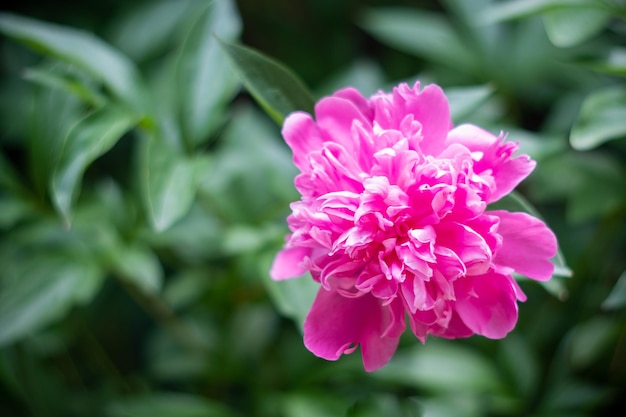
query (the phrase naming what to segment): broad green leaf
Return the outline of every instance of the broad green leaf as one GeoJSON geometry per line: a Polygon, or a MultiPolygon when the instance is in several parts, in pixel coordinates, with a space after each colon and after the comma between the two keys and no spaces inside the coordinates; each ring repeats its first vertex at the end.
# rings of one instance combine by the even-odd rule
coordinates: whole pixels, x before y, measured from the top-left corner
{"type": "Polygon", "coordinates": [[[237,108],[233,116],[237,123],[230,123],[224,133],[219,147],[214,150],[214,163],[206,165],[201,177],[201,189],[204,195],[209,197],[213,207],[220,216],[233,222],[249,224],[257,224],[270,220],[274,220],[288,210],[288,204],[298,198],[292,182],[297,173],[292,161],[292,157],[288,148],[280,139],[280,132],[270,119],[252,106],[237,108]],[[251,175],[252,171],[264,175],[251,175]]]}
{"type": "Polygon", "coordinates": [[[449,393],[453,392],[464,393],[497,393],[504,390],[504,385],[493,362],[469,347],[463,345],[441,340],[429,339],[425,345],[418,345],[398,351],[389,363],[383,368],[372,374],[372,377],[386,383],[396,383],[426,390],[432,393],[449,393]]]}
{"type": "Polygon", "coordinates": [[[59,159],[52,174],[51,185],[52,199],[56,208],[69,225],[72,204],[78,192],[84,171],[90,163],[113,147],[117,141],[139,121],[137,116],[123,108],[112,105],[108,105],[92,112],[74,126],[68,133],[61,150],[59,159]]]}
{"type": "Polygon", "coordinates": [[[577,150],[587,150],[592,149],[610,140],[626,137],[626,88],[617,86],[604,90],[595,91],[585,99],[578,117],[573,126],[570,136],[570,144],[577,150]]]}
{"type": "Polygon", "coordinates": [[[255,50],[238,44],[220,41],[220,45],[233,66],[234,70],[250,93],[275,122],[281,125],[284,119],[289,113],[300,110],[313,114],[314,104],[313,97],[307,88],[299,78],[283,65],[255,50]]]}
{"type": "Polygon", "coordinates": [[[458,123],[464,120],[470,115],[482,104],[493,95],[494,91],[493,87],[489,85],[478,85],[480,86],[448,88],[444,91],[449,101],[452,120],[456,123],[458,123]]]}
{"type": "Polygon", "coordinates": [[[216,36],[227,42],[234,41],[241,33],[241,22],[234,0],[214,0],[208,4],[191,31],[184,45],[178,68],[178,91],[181,96],[181,115],[183,132],[192,144],[201,143],[222,123],[226,104],[232,99],[239,86],[238,78],[232,70],[230,63],[225,59],[216,36]]]}
{"type": "Polygon", "coordinates": [[[147,133],[142,137],[140,170],[141,174],[141,184],[144,203],[153,228],[157,231],[163,231],[171,226],[188,212],[195,198],[197,184],[196,165],[193,160],[171,145],[160,131],[155,134],[147,133]]]}
{"type": "Polygon", "coordinates": [[[57,71],[29,68],[24,73],[24,78],[32,82],[51,88],[55,88],[74,95],[83,101],[97,108],[105,104],[106,98],[98,92],[93,90],[77,80],[69,78],[57,73],[57,71]]]}
{"type": "Polygon", "coordinates": [[[614,154],[597,152],[562,152],[538,165],[534,174],[528,179],[529,193],[535,201],[550,202],[566,199],[567,203],[566,210],[566,219],[571,222],[582,222],[618,210],[623,204],[626,199],[626,191],[623,184],[624,168],[614,154]]]}
{"type": "Polygon", "coordinates": [[[113,268],[121,279],[133,284],[145,293],[152,294],[160,292],[163,282],[163,270],[155,253],[148,248],[138,245],[117,245],[112,255],[113,268]]]}
{"type": "Polygon", "coordinates": [[[569,356],[572,365],[577,369],[582,369],[591,367],[605,355],[610,354],[614,348],[614,344],[619,334],[624,325],[614,318],[601,316],[597,316],[577,324],[568,334],[569,356]]]}
{"type": "Polygon", "coordinates": [[[181,36],[180,32],[185,26],[190,15],[198,10],[199,6],[204,6],[202,1],[194,0],[157,0],[144,3],[139,3],[129,12],[114,21],[109,31],[112,44],[118,48],[136,62],[150,58],[168,48],[173,42],[178,41],[181,36]]]}
{"type": "Polygon", "coordinates": [[[506,373],[508,379],[516,390],[519,397],[526,398],[531,398],[537,391],[539,386],[540,370],[539,359],[526,338],[519,336],[517,332],[514,332],[498,343],[498,359],[500,359],[501,367],[506,373]]]}
{"type": "Polygon", "coordinates": [[[85,31],[33,19],[9,13],[0,13],[0,32],[23,43],[37,51],[78,67],[97,80],[103,83],[113,94],[136,110],[142,112],[146,110],[146,94],[139,74],[133,63],[125,56],[100,39],[85,31]]]}
{"type": "Polygon", "coordinates": [[[617,310],[626,307],[626,271],[624,271],[619,278],[616,283],[609,295],[602,304],[602,308],[605,310],[617,310]]]}
{"type": "Polygon", "coordinates": [[[78,97],[72,94],[68,94],[62,89],[38,88],[33,101],[30,117],[30,128],[28,132],[28,168],[38,195],[43,199],[48,195],[50,184],[50,179],[57,164],[66,139],[70,131],[84,116],[84,105],[78,97]]]}
{"type": "Polygon", "coordinates": [[[608,56],[605,61],[596,62],[592,62],[588,65],[594,70],[606,73],[623,77],[626,77],[626,48],[617,46],[610,49],[608,56]]]}
{"type": "Polygon", "coordinates": [[[157,392],[147,395],[130,397],[126,399],[116,401],[110,404],[106,411],[106,415],[110,417],[231,417],[236,415],[224,405],[209,400],[199,396],[169,392],[157,392]]]}
{"type": "Polygon", "coordinates": [[[547,11],[543,15],[543,20],[547,34],[553,44],[560,47],[570,47],[579,44],[597,34],[602,30],[611,18],[610,12],[602,9],[577,7],[575,8],[559,8],[547,11]]]}
{"type": "Polygon", "coordinates": [[[488,24],[523,18],[528,17],[561,8],[589,8],[602,9],[607,8],[600,1],[594,0],[511,0],[497,3],[483,11],[481,21],[488,24]]]}
{"type": "Polygon", "coordinates": [[[98,266],[87,259],[79,259],[50,255],[46,255],[31,260],[28,264],[23,266],[21,273],[15,278],[6,283],[0,295],[0,346],[7,345],[39,330],[43,327],[61,318],[73,305],[90,301],[102,283],[103,275],[98,266]]]}
{"type": "Polygon", "coordinates": [[[370,34],[387,45],[441,64],[465,71],[474,72],[481,65],[465,43],[458,35],[448,20],[441,14],[406,8],[379,8],[366,11],[359,20],[359,24],[370,34]]]}
{"type": "Polygon", "coordinates": [[[0,196],[0,229],[10,229],[17,223],[36,214],[38,214],[32,202],[18,196],[12,195],[7,196],[0,196]]]}

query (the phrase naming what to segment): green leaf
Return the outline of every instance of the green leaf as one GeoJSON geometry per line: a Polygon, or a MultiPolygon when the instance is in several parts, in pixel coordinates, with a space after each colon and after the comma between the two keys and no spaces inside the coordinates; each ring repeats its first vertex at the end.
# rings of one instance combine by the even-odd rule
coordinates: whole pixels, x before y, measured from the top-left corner
{"type": "Polygon", "coordinates": [[[232,70],[230,63],[223,59],[223,54],[216,36],[225,41],[233,41],[241,34],[241,21],[234,0],[213,0],[201,14],[198,21],[186,40],[178,69],[179,92],[182,97],[181,112],[183,131],[192,144],[200,143],[222,123],[225,105],[232,99],[239,86],[238,77],[232,70]]]}
{"type": "Polygon", "coordinates": [[[284,119],[289,113],[300,110],[313,114],[315,102],[312,95],[300,79],[288,69],[276,61],[252,49],[237,44],[220,41],[220,45],[233,66],[234,70],[250,93],[275,122],[281,125],[284,119]]]}
{"type": "Polygon", "coordinates": [[[77,96],[68,94],[64,91],[59,89],[41,88],[37,92],[33,103],[31,116],[29,121],[31,125],[28,134],[28,162],[29,172],[39,196],[43,200],[47,197],[50,185],[50,179],[57,164],[65,141],[69,132],[84,115],[84,105],[77,96]]]}
{"type": "Polygon", "coordinates": [[[559,47],[569,47],[577,45],[597,34],[603,30],[605,26],[611,18],[611,14],[609,11],[593,8],[588,8],[579,7],[575,8],[562,8],[546,11],[543,15],[544,25],[549,38],[553,44],[559,47]]]}
{"type": "Polygon", "coordinates": [[[133,63],[125,56],[100,39],[88,32],[41,21],[8,13],[0,13],[0,32],[44,54],[76,66],[107,86],[114,95],[137,111],[146,111],[146,94],[139,74],[133,63]]]}
{"type": "Polygon", "coordinates": [[[386,383],[397,383],[426,390],[432,393],[449,393],[453,392],[464,393],[496,393],[504,390],[504,385],[492,361],[466,346],[441,340],[429,339],[425,345],[415,345],[409,349],[399,350],[388,364],[383,368],[372,374],[372,377],[386,383]]]}
{"type": "Polygon", "coordinates": [[[8,281],[0,294],[0,346],[7,345],[39,330],[43,327],[63,317],[74,304],[89,302],[102,284],[103,274],[96,264],[84,259],[68,258],[51,255],[44,256],[32,259],[27,265],[23,265],[22,270],[16,278],[8,281]]]}
{"type": "Polygon", "coordinates": [[[576,152],[562,152],[538,165],[534,174],[529,179],[529,192],[535,201],[550,202],[566,199],[567,203],[566,210],[566,219],[571,222],[583,222],[619,209],[626,200],[626,191],[623,186],[624,168],[618,159],[612,153],[588,152],[584,153],[576,152]]]}
{"type": "Polygon", "coordinates": [[[196,0],[157,0],[144,3],[137,3],[136,7],[113,22],[109,38],[113,44],[136,62],[148,59],[165,50],[174,42],[179,40],[181,29],[185,27],[190,14],[196,12],[199,4],[204,3],[196,0]]]}
{"type": "Polygon", "coordinates": [[[603,9],[607,7],[597,0],[511,0],[509,1],[496,3],[482,12],[482,17],[481,21],[488,24],[529,17],[561,8],[584,8],[603,9]]]}
{"type": "Polygon", "coordinates": [[[580,113],[573,126],[570,136],[570,144],[577,150],[585,150],[592,149],[610,140],[622,138],[626,136],[626,88],[612,87],[612,88],[593,92],[583,103],[580,113]]]}
{"type": "Polygon", "coordinates": [[[611,355],[621,329],[624,325],[614,318],[601,316],[597,316],[577,324],[568,334],[569,359],[574,368],[581,369],[593,367],[594,363],[600,360],[606,355],[611,355]]]}
{"type": "Polygon", "coordinates": [[[167,229],[188,212],[194,200],[197,187],[196,165],[193,160],[174,147],[158,132],[157,134],[146,133],[142,139],[141,148],[141,182],[143,198],[153,228],[160,232],[167,229]]]}
{"type": "Polygon", "coordinates": [[[399,399],[390,394],[378,394],[358,401],[348,410],[346,417],[375,417],[386,416],[409,417],[420,417],[424,415],[422,409],[417,401],[413,399],[399,399]]]}
{"type": "Polygon", "coordinates": [[[69,225],[72,204],[78,191],[83,173],[89,164],[106,152],[129,130],[139,121],[135,114],[117,106],[108,105],[93,112],[80,121],[69,131],[62,148],[58,162],[52,174],[51,183],[52,198],[55,206],[69,225]]]}
{"type": "Polygon", "coordinates": [[[359,20],[359,24],[369,33],[377,39],[390,46],[435,62],[455,68],[473,72],[481,65],[465,43],[457,34],[448,20],[441,14],[406,8],[380,8],[369,10],[363,14],[359,20]]]}
{"type": "Polygon", "coordinates": [[[452,120],[458,123],[464,120],[470,115],[482,104],[493,95],[494,91],[493,87],[489,85],[480,85],[478,86],[447,88],[445,92],[449,102],[452,120]]]}
{"type": "Polygon", "coordinates": [[[610,49],[608,56],[605,61],[593,62],[587,64],[594,70],[606,73],[623,77],[626,77],[626,48],[616,46],[610,49]]]}
{"type": "Polygon", "coordinates": [[[203,195],[209,197],[213,207],[220,216],[233,222],[249,224],[258,224],[282,216],[291,201],[297,200],[298,196],[293,185],[293,179],[297,173],[288,147],[279,141],[280,133],[274,123],[260,111],[250,105],[236,109],[232,117],[238,122],[229,124],[223,134],[219,147],[214,150],[214,162],[206,165],[201,177],[201,188],[203,195]],[[262,175],[251,175],[250,172],[263,173],[262,175]]]}
{"type": "Polygon", "coordinates": [[[602,309],[607,310],[617,310],[626,307],[626,271],[624,271],[619,278],[616,283],[609,295],[602,304],[602,309]]]}
{"type": "Polygon", "coordinates": [[[114,248],[113,257],[113,267],[120,278],[134,285],[144,292],[150,294],[158,293],[161,289],[163,282],[163,271],[159,262],[158,258],[154,252],[148,248],[138,245],[118,245],[114,248]]]}
{"type": "Polygon", "coordinates": [[[74,95],[83,101],[97,108],[105,104],[106,98],[98,92],[88,87],[79,81],[57,73],[57,71],[29,68],[24,73],[24,78],[32,82],[51,88],[55,88],[74,95]]]}
{"type": "Polygon", "coordinates": [[[236,415],[225,406],[199,396],[185,394],[162,392],[147,395],[132,397],[127,399],[115,401],[107,407],[107,416],[112,417],[231,417],[236,415]]]}

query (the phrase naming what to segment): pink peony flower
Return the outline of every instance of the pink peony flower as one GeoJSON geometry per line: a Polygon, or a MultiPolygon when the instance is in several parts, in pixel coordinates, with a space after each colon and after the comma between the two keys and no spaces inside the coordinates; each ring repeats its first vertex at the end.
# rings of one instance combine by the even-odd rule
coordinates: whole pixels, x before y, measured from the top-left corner
{"type": "Polygon", "coordinates": [[[427,85],[422,91],[418,82],[413,88],[402,83],[389,94],[380,92],[367,99],[351,87],[319,100],[315,108],[315,120],[308,114],[296,111],[285,120],[282,133],[293,152],[293,161],[301,172],[294,181],[302,199],[291,204],[292,213],[287,219],[291,232],[282,251],[276,256],[270,274],[275,281],[299,276],[308,271],[321,286],[304,324],[304,344],[317,356],[333,361],[361,346],[364,369],[371,372],[385,365],[393,355],[408,320],[412,332],[423,344],[429,335],[452,339],[479,334],[489,338],[502,338],[515,327],[518,314],[517,302],[526,298],[511,274],[515,272],[536,280],[549,280],[554,268],[549,259],[557,253],[556,237],[543,222],[525,213],[487,210],[487,206],[513,190],[536,166],[527,155],[513,156],[519,146],[470,124],[452,127],[447,99],[438,85],[427,85]]]}

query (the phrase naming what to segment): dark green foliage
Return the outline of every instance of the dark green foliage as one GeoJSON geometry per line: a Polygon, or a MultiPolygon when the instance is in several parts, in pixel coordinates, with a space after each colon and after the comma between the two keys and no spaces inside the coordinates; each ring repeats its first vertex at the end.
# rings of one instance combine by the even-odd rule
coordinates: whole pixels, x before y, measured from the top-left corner
{"type": "Polygon", "coordinates": [[[0,91],[0,416],[184,416],[351,416],[610,416],[626,393],[626,118],[623,1],[488,0],[402,1],[308,1],[160,0],[134,3],[93,1],[94,13],[74,2],[41,6],[25,1],[21,14],[0,13],[3,74],[0,91]],[[296,172],[277,125],[292,110],[311,111],[314,98],[351,83],[367,94],[395,85],[399,77],[441,83],[449,97],[454,123],[471,122],[508,135],[539,163],[536,170],[517,192],[497,203],[500,209],[538,212],[556,232],[561,247],[554,279],[543,284],[520,280],[529,300],[521,305],[518,327],[505,339],[430,340],[423,346],[407,333],[394,359],[382,370],[366,375],[357,353],[333,363],[316,358],[303,347],[300,327],[317,289],[312,279],[272,282],[267,275],[274,255],[282,245],[290,202],[298,198],[292,182],[296,172]]]}

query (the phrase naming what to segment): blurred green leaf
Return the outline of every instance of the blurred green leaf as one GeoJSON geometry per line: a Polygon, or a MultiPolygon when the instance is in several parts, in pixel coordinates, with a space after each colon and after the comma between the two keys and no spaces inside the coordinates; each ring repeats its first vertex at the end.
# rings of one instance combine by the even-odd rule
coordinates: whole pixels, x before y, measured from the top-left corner
{"type": "Polygon", "coordinates": [[[374,61],[366,60],[358,60],[344,70],[334,74],[331,78],[326,80],[321,87],[316,90],[319,96],[325,96],[330,95],[338,90],[349,86],[357,89],[363,96],[367,97],[379,91],[385,82],[385,75],[380,65],[374,61]]]}
{"type": "Polygon", "coordinates": [[[112,43],[127,55],[135,61],[142,61],[153,56],[166,49],[174,41],[179,40],[181,28],[186,28],[186,22],[192,12],[193,14],[203,2],[195,0],[157,0],[138,4],[130,11],[114,21],[109,31],[112,43]]]}
{"type": "Polygon", "coordinates": [[[83,101],[97,108],[105,104],[106,99],[103,95],[80,82],[63,75],[59,74],[55,71],[33,68],[29,68],[24,73],[24,78],[28,80],[49,88],[56,88],[70,94],[74,95],[83,101]]]}
{"type": "Polygon", "coordinates": [[[598,9],[607,8],[600,1],[594,0],[511,0],[493,4],[490,8],[482,11],[482,22],[487,24],[523,18],[536,15],[558,9],[569,8],[598,9]]]}
{"type": "Polygon", "coordinates": [[[594,92],[586,98],[583,104],[579,115],[572,128],[570,136],[570,142],[573,147],[578,150],[585,150],[592,149],[610,140],[622,138],[626,136],[626,88],[617,86],[607,89],[594,92]]]}
{"type": "Polygon", "coordinates": [[[409,417],[421,417],[425,415],[422,411],[422,408],[417,401],[410,398],[406,399],[398,399],[391,395],[385,395],[379,394],[362,400],[357,401],[347,412],[346,417],[375,417],[386,416],[409,417]]]}
{"type": "Polygon", "coordinates": [[[511,384],[519,393],[518,397],[525,398],[532,398],[536,393],[539,388],[540,368],[539,359],[526,339],[515,332],[509,335],[498,343],[499,351],[499,359],[501,357],[502,367],[506,372],[511,384]]]}
{"type": "Polygon", "coordinates": [[[387,45],[424,58],[428,60],[446,65],[453,68],[460,68],[472,72],[476,71],[480,64],[475,56],[455,31],[452,25],[443,15],[413,8],[388,8],[369,9],[359,18],[359,24],[370,34],[387,45]]]}
{"type": "Polygon", "coordinates": [[[30,127],[28,131],[28,169],[36,190],[42,200],[47,197],[50,185],[50,179],[59,161],[60,155],[69,132],[84,115],[84,105],[78,97],[61,90],[44,87],[38,88],[32,104],[32,112],[29,119],[30,127]]]}
{"type": "Polygon", "coordinates": [[[493,362],[470,347],[442,340],[430,339],[423,345],[416,345],[410,348],[399,350],[388,364],[383,368],[372,374],[372,377],[383,382],[401,384],[426,390],[432,393],[449,393],[453,392],[464,393],[497,393],[504,390],[504,385],[493,362]]]}
{"type": "Polygon", "coordinates": [[[146,133],[142,139],[141,148],[141,173],[143,198],[152,226],[159,232],[168,228],[188,212],[194,200],[197,186],[196,163],[169,144],[162,135],[146,133]]]}
{"type": "Polygon", "coordinates": [[[592,62],[588,64],[594,70],[618,76],[626,77],[626,48],[617,46],[610,48],[608,56],[605,61],[596,62],[592,62]]]}
{"type": "Polygon", "coordinates": [[[482,104],[492,96],[494,92],[494,88],[489,85],[480,85],[478,86],[446,88],[445,93],[449,102],[452,120],[456,123],[463,121],[470,115],[482,104]]]}
{"type": "Polygon", "coordinates": [[[605,214],[617,209],[626,200],[626,191],[623,185],[624,169],[619,160],[612,154],[596,152],[579,153],[575,152],[563,152],[540,163],[527,183],[530,196],[537,202],[557,201],[564,198],[567,202],[566,213],[567,220],[573,222],[582,222],[605,214]]]}
{"type": "Polygon", "coordinates": [[[24,219],[32,216],[36,214],[36,209],[32,203],[20,197],[12,195],[13,196],[0,196],[0,229],[6,228],[9,229],[15,225],[15,224],[24,219]]]}
{"type": "Polygon", "coordinates": [[[236,415],[225,406],[201,397],[188,394],[184,394],[163,392],[160,392],[142,396],[137,396],[113,402],[107,409],[107,415],[110,417],[231,417],[236,415]]]}
{"type": "Polygon", "coordinates": [[[223,58],[223,52],[216,37],[226,42],[234,41],[241,32],[241,22],[234,0],[213,0],[200,15],[198,20],[188,36],[184,45],[178,68],[179,93],[182,97],[181,112],[183,131],[192,144],[200,143],[223,122],[224,108],[237,91],[239,85],[237,77],[228,61],[223,58]]]}
{"type": "MultiPolygon", "coordinates": [[[[212,207],[219,216],[233,222],[257,225],[283,216],[288,208],[288,204],[298,198],[293,185],[293,179],[297,173],[289,149],[280,139],[280,133],[271,120],[250,105],[235,109],[233,116],[237,121],[228,125],[218,146],[215,150],[213,163],[206,165],[201,175],[201,187],[202,195],[210,200],[212,207]],[[262,172],[263,175],[250,175],[251,172],[262,172]]],[[[267,232],[270,236],[274,232],[269,228],[260,234],[267,232]]]]}
{"type": "Polygon", "coordinates": [[[575,369],[581,369],[593,366],[595,362],[604,356],[609,353],[616,339],[623,324],[613,318],[598,316],[583,322],[577,324],[569,333],[569,358],[572,364],[575,369]]]}
{"type": "Polygon", "coordinates": [[[129,130],[138,122],[138,117],[125,109],[114,105],[108,105],[92,112],[74,126],[69,132],[63,144],[59,159],[53,172],[50,185],[54,204],[67,223],[69,224],[71,212],[71,207],[79,189],[83,172],[91,162],[106,152],[129,130]]]}
{"type": "Polygon", "coordinates": [[[74,304],[89,302],[101,285],[104,275],[97,265],[88,259],[69,259],[63,256],[45,255],[40,257],[33,258],[27,265],[23,265],[21,273],[14,279],[4,282],[3,290],[0,294],[0,346],[6,345],[22,338],[61,318],[74,304]]]}
{"type": "Polygon", "coordinates": [[[19,41],[40,52],[76,66],[103,83],[118,97],[137,111],[146,111],[146,94],[139,74],[133,63],[125,56],[89,32],[45,22],[8,13],[1,13],[0,18],[0,32],[19,41]]]}
{"type": "Polygon", "coordinates": [[[605,26],[611,18],[611,12],[595,8],[571,7],[573,8],[560,8],[546,11],[543,15],[543,19],[547,34],[554,45],[561,47],[569,47],[574,46],[586,40],[599,33],[605,26]]]}
{"type": "Polygon", "coordinates": [[[343,400],[340,396],[330,394],[326,392],[292,392],[285,395],[281,398],[282,412],[280,415],[286,417],[309,417],[338,416],[342,415],[345,411],[345,404],[343,400]]]}
{"type": "Polygon", "coordinates": [[[220,44],[241,80],[250,93],[274,121],[280,125],[288,114],[299,110],[313,114],[314,106],[314,100],[310,92],[298,77],[280,63],[250,48],[220,40],[220,44]]]}
{"type": "Polygon", "coordinates": [[[621,309],[626,307],[626,271],[624,271],[618,279],[616,283],[608,297],[606,298],[602,304],[602,308],[605,310],[614,310],[621,309]]]}
{"type": "Polygon", "coordinates": [[[120,278],[127,281],[136,286],[142,291],[149,294],[158,293],[161,289],[163,282],[163,272],[156,254],[148,248],[138,245],[121,245],[119,244],[114,247],[113,258],[113,268],[118,273],[120,278]]]}

